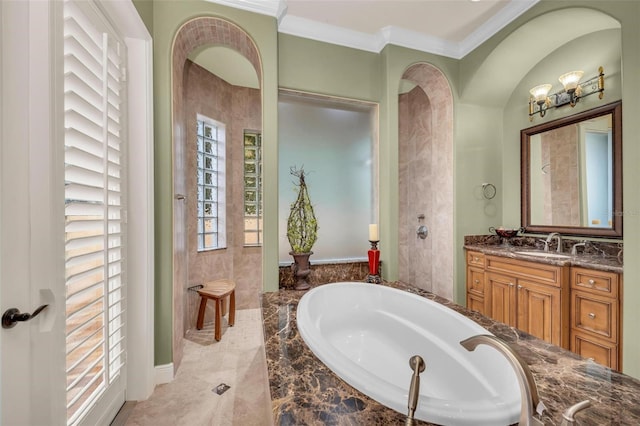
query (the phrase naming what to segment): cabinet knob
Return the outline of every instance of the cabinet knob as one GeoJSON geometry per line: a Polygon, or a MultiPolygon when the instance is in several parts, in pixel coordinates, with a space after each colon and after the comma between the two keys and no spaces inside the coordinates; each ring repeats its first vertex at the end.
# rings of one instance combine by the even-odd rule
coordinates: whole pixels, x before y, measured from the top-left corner
{"type": "Polygon", "coordinates": [[[515,286],[514,285],[514,283],[510,282],[509,285],[511,287],[515,286]]]}
{"type": "Polygon", "coordinates": [[[596,315],[595,313],[589,313],[588,315],[591,319],[595,319],[596,315]]]}
{"type": "Polygon", "coordinates": [[[479,284],[479,280],[477,278],[474,282],[477,284],[479,284]]]}
{"type": "Polygon", "coordinates": [[[522,289],[524,287],[522,285],[518,285],[517,287],[518,289],[522,289]]]}
{"type": "Polygon", "coordinates": [[[594,286],[595,282],[593,279],[589,279],[588,282],[588,283],[590,286],[594,286]]]}
{"type": "Polygon", "coordinates": [[[477,262],[479,261],[479,258],[478,257],[474,257],[474,261],[477,262]]]}

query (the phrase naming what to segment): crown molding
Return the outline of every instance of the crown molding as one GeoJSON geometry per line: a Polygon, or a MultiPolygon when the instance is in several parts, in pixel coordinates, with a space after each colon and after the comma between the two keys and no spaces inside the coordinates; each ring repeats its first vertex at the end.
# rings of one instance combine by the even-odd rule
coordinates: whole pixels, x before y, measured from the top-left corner
{"type": "Polygon", "coordinates": [[[541,0],[512,0],[510,3],[480,26],[480,27],[464,39],[459,46],[460,55],[457,59],[462,58],[475,49],[503,28],[528,10],[541,0]]]}
{"type": "Polygon", "coordinates": [[[286,4],[286,0],[205,0],[205,1],[256,13],[275,17],[279,20],[286,12],[287,5],[286,4]]]}
{"type": "Polygon", "coordinates": [[[460,42],[454,42],[393,26],[384,27],[374,34],[365,33],[287,14],[286,0],[205,0],[207,1],[275,17],[278,22],[278,31],[282,33],[342,46],[378,53],[388,44],[396,45],[456,59],[461,59],[515,19],[535,5],[541,0],[513,0],[495,15],[489,19],[476,30],[460,42]]]}
{"type": "Polygon", "coordinates": [[[291,15],[286,15],[281,18],[278,28],[278,32],[323,42],[329,43],[371,52],[379,52],[384,45],[384,40],[381,40],[379,36],[365,33],[312,20],[291,15]]]}

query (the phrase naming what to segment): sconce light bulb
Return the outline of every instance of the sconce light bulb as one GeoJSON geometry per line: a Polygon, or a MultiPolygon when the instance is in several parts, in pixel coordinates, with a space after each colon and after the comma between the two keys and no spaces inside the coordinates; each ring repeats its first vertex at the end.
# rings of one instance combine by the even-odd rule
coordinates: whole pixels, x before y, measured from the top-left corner
{"type": "Polygon", "coordinates": [[[535,88],[530,89],[530,93],[533,97],[538,105],[544,104],[547,100],[547,96],[552,87],[552,84],[543,84],[533,87],[535,88]]]}
{"type": "Polygon", "coordinates": [[[574,71],[563,74],[559,77],[559,81],[563,84],[563,86],[568,93],[572,93],[576,90],[583,75],[583,71],[574,71]]]}

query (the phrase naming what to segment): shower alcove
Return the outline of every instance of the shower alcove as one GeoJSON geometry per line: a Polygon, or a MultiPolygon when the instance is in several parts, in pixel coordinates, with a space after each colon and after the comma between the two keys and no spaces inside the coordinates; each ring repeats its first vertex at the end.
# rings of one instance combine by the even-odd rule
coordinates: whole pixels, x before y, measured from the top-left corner
{"type": "Polygon", "coordinates": [[[441,71],[432,65],[425,63],[419,63],[408,67],[402,76],[400,93],[398,98],[399,196],[399,280],[419,287],[449,299],[453,299],[453,109],[453,97],[449,83],[441,71]],[[425,225],[429,232],[426,239],[417,238],[417,230],[420,225],[425,225]]]}
{"type": "MultiPolygon", "coordinates": [[[[197,17],[183,24],[176,34],[172,49],[172,109],[173,179],[173,360],[174,370],[178,369],[182,358],[183,338],[188,330],[195,328],[198,296],[190,287],[221,278],[233,279],[236,283],[236,305],[238,309],[259,308],[258,296],[262,288],[262,247],[244,244],[244,130],[260,131],[262,127],[262,98],[261,94],[262,70],[259,52],[254,42],[243,29],[224,19],[213,17],[197,17]],[[220,184],[226,193],[219,205],[222,212],[219,227],[226,229],[226,245],[221,249],[198,251],[197,235],[198,197],[197,188],[196,117],[200,114],[224,124],[225,134],[224,152],[218,153],[225,163],[224,182],[220,184]],[[257,80],[253,87],[246,87],[229,82],[221,72],[214,72],[192,61],[193,56],[211,48],[213,62],[228,62],[229,55],[237,57],[236,69],[227,70],[227,74],[249,71],[257,80]]],[[[213,320],[213,309],[208,307],[204,322],[213,320]]]]}

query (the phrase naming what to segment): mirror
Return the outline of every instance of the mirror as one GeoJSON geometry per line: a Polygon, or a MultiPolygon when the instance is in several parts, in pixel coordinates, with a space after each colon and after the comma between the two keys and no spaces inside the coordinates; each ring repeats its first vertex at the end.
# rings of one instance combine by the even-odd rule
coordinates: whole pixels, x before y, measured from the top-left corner
{"type": "Polygon", "coordinates": [[[569,235],[596,236],[622,238],[622,148],[621,101],[521,130],[521,199],[522,225],[529,232],[558,232],[569,235]]]}

